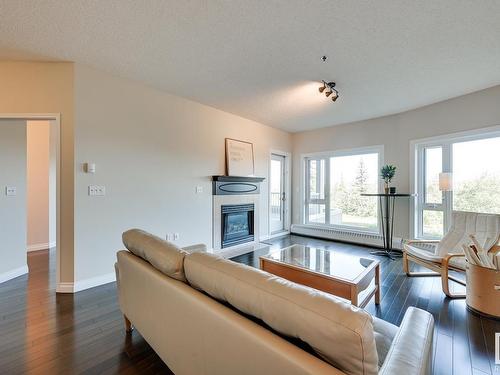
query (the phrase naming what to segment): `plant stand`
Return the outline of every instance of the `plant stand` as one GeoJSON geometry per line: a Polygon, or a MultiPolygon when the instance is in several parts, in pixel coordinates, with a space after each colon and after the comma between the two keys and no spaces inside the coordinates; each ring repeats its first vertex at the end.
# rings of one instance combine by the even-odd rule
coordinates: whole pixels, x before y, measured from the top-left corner
{"type": "Polygon", "coordinates": [[[393,241],[394,217],[395,202],[397,198],[404,198],[416,196],[415,194],[395,193],[397,194],[369,194],[365,193],[360,196],[373,197],[379,197],[379,205],[382,230],[383,246],[383,250],[376,250],[369,253],[373,255],[387,256],[392,260],[402,256],[401,252],[394,249],[392,245],[393,241]]]}

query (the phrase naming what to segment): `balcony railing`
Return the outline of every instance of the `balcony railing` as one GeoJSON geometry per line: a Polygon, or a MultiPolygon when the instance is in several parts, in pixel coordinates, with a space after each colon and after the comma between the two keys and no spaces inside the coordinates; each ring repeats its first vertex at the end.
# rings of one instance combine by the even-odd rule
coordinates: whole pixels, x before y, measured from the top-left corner
{"type": "Polygon", "coordinates": [[[281,217],[281,208],[282,206],[281,193],[275,193],[271,192],[271,204],[270,202],[271,210],[271,216],[279,218],[281,217]]]}

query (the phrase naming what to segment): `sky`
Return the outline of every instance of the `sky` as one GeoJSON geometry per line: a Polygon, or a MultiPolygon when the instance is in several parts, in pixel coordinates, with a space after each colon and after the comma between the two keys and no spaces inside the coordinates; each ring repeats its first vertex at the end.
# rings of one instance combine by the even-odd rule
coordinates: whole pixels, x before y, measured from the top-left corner
{"type": "Polygon", "coordinates": [[[456,143],[453,146],[453,174],[454,184],[466,180],[478,178],[484,173],[495,174],[500,175],[500,137],[496,137],[480,140],[456,143]]]}
{"type": "Polygon", "coordinates": [[[343,179],[346,184],[352,183],[355,179],[358,173],[360,160],[363,160],[367,173],[367,182],[369,185],[376,184],[379,177],[378,157],[378,153],[372,153],[368,154],[356,155],[336,157],[332,158],[330,164],[332,184],[333,185],[339,182],[343,179]]]}
{"type": "MultiPolygon", "coordinates": [[[[465,181],[475,179],[486,173],[500,176],[500,136],[494,138],[490,138],[472,141],[454,143],[452,147],[452,162],[453,182],[455,187],[465,181]]],[[[428,180],[432,183],[438,184],[439,174],[442,169],[441,147],[427,148],[426,159],[426,164],[428,180]]]]}

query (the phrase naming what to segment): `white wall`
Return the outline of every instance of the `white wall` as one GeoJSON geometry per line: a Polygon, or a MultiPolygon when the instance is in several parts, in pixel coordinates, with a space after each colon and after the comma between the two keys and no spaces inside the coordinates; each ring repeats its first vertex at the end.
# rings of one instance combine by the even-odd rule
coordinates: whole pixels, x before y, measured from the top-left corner
{"type": "Polygon", "coordinates": [[[77,64],[75,68],[75,158],[77,165],[75,180],[75,270],[77,283],[88,285],[112,278],[116,251],[122,248],[121,233],[130,227],[139,227],[164,237],[166,233],[180,233],[179,246],[202,242],[211,246],[212,228],[212,214],[211,175],[224,174],[224,138],[228,137],[254,142],[256,175],[266,177],[266,182],[262,185],[260,233],[265,236],[268,232],[268,208],[267,185],[270,149],[291,150],[291,138],[290,134],[215,109],[158,91],[140,84],[103,73],[77,64]],[[106,197],[89,197],[87,191],[89,184],[106,186],[106,197]],[[92,175],[83,172],[84,162],[96,163],[96,173],[92,175]],[[203,194],[195,194],[195,186],[203,186],[203,194]]]}
{"type": "MultiPolygon", "coordinates": [[[[384,145],[385,163],[395,164],[398,168],[393,184],[401,192],[408,192],[410,188],[410,174],[409,169],[410,141],[417,139],[491,126],[500,124],[500,86],[491,88],[414,110],[395,115],[330,127],[313,131],[297,133],[293,135],[293,218],[293,223],[299,223],[299,216],[301,209],[302,199],[298,191],[301,179],[300,166],[301,154],[323,151],[327,151],[377,145],[384,145]]],[[[395,236],[407,238],[409,234],[409,202],[401,199],[396,207],[395,236]]]]}
{"type": "Polygon", "coordinates": [[[52,220],[55,220],[55,199],[49,200],[50,192],[55,193],[55,174],[50,173],[51,168],[50,137],[51,127],[49,121],[27,121],[27,172],[28,220],[27,225],[28,251],[33,251],[46,249],[55,245],[55,236],[50,237],[50,212],[52,212],[52,220]]]}
{"type": "Polygon", "coordinates": [[[27,234],[26,221],[27,196],[26,189],[26,122],[22,120],[0,120],[0,260],[0,282],[4,281],[27,272],[26,251],[26,238],[27,234]],[[17,196],[6,196],[5,186],[17,187],[17,196]]]}

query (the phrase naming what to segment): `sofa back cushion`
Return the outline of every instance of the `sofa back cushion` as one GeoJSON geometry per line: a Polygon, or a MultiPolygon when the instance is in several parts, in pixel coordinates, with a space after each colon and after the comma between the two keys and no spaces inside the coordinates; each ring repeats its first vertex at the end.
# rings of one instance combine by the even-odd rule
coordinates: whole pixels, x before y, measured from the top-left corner
{"type": "Polygon", "coordinates": [[[184,264],[187,280],[192,286],[205,292],[217,299],[225,301],[241,311],[260,319],[275,330],[285,335],[298,338],[309,344],[317,354],[339,369],[349,374],[358,374],[369,375],[378,373],[378,359],[373,329],[373,323],[371,315],[331,295],[286,280],[263,271],[224,259],[212,254],[198,253],[186,256],[184,264]]]}
{"type": "Polygon", "coordinates": [[[184,258],[187,252],[168,242],[154,235],[139,229],[130,229],[122,234],[122,239],[125,246],[129,251],[145,260],[161,272],[170,277],[185,282],[186,280],[184,273],[184,258]]]}

